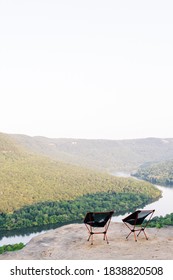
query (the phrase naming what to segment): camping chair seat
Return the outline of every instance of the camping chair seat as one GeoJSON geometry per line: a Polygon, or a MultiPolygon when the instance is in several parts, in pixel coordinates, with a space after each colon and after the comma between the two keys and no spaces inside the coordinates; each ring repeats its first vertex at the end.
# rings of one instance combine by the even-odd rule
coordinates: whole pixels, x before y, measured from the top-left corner
{"type": "Polygon", "coordinates": [[[149,223],[153,215],[155,210],[137,210],[123,219],[122,220],[126,226],[130,229],[130,233],[127,235],[126,239],[128,239],[128,238],[133,231],[134,235],[135,241],[137,241],[137,238],[142,231],[143,231],[144,234],[147,240],[148,240],[148,238],[145,232],[145,229],[149,223]],[[147,217],[149,218],[146,222],[144,226],[142,225],[144,221],[147,217]],[[136,238],[136,233],[138,230],[139,232],[136,238]],[[136,226],[140,226],[138,227],[136,229],[136,226]]]}
{"type": "Polygon", "coordinates": [[[108,211],[106,212],[88,212],[85,217],[84,219],[84,223],[87,228],[87,229],[89,233],[88,241],[89,241],[91,237],[91,244],[93,244],[93,235],[96,234],[102,234],[104,235],[103,239],[107,241],[108,244],[107,231],[111,220],[112,214],[113,216],[114,211],[108,211]],[[103,228],[103,230],[95,231],[98,230],[94,228],[103,228]]]}

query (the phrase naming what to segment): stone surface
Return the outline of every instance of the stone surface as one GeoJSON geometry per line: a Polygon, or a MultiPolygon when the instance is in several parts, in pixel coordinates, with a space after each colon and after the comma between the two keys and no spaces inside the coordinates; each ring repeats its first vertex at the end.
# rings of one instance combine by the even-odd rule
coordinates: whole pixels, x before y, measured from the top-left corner
{"type": "Polygon", "coordinates": [[[124,260],[139,259],[162,259],[166,260],[173,259],[173,227],[161,228],[163,229],[149,228],[145,230],[149,238],[147,241],[143,233],[141,233],[136,243],[132,233],[127,241],[125,236],[129,233],[127,227],[122,223],[111,222],[107,235],[109,240],[109,245],[103,239],[103,235],[100,234],[94,235],[94,243],[92,246],[90,241],[87,241],[88,233],[84,224],[73,224],[67,225],[37,236],[32,239],[22,250],[15,252],[10,252],[0,255],[0,260],[28,260],[26,259],[35,260],[89,260],[112,260],[116,259],[119,260],[126,259],[124,260]]]}

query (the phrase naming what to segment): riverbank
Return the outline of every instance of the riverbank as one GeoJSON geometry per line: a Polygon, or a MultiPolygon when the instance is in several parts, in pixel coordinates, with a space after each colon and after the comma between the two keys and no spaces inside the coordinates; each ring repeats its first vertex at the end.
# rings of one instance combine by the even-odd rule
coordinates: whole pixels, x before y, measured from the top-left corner
{"type": "MultiPolygon", "coordinates": [[[[157,187],[162,193],[162,197],[158,200],[152,203],[147,204],[144,208],[139,207],[141,208],[139,209],[155,209],[155,212],[153,217],[156,216],[164,216],[167,214],[173,213],[173,206],[172,202],[173,198],[173,188],[170,188],[162,186],[157,186],[157,187]]],[[[19,230],[20,231],[13,231],[14,235],[12,235],[1,237],[0,243],[0,247],[1,246],[9,244],[13,244],[22,242],[25,244],[29,242],[33,237],[45,232],[47,232],[47,230],[50,230],[51,226],[53,228],[61,226],[61,225],[47,225],[48,228],[45,228],[46,226],[43,227],[42,230],[36,230],[36,228],[32,229],[33,228],[26,229],[28,230],[25,229],[23,233],[19,230]]],[[[129,214],[129,212],[128,212],[123,215],[113,216],[112,221],[117,222],[121,222],[123,218],[129,214]]],[[[123,176],[123,175],[127,177],[130,175],[122,173],[119,175],[123,176]]]]}
{"type": "Polygon", "coordinates": [[[105,259],[114,260],[120,260],[124,259],[128,260],[137,259],[135,260],[146,259],[153,259],[166,260],[173,259],[173,237],[172,233],[173,227],[161,228],[162,229],[151,228],[145,229],[150,240],[146,240],[143,234],[140,235],[136,243],[132,234],[127,242],[126,237],[128,233],[127,227],[122,223],[117,223],[111,222],[108,232],[109,245],[104,241],[102,235],[94,235],[94,244],[92,245],[87,241],[88,233],[84,224],[70,224],[54,230],[50,230],[50,231],[33,238],[22,250],[15,252],[10,252],[0,255],[0,260],[68,260],[90,260],[94,259],[99,260],[105,259]]]}

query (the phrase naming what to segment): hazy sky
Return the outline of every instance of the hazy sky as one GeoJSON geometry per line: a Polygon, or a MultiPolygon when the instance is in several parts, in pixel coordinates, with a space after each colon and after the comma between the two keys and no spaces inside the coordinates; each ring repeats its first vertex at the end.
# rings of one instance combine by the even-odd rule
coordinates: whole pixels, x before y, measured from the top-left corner
{"type": "Polygon", "coordinates": [[[173,137],[173,103],[172,99],[173,91],[173,1],[145,0],[104,0],[0,0],[0,132],[56,137],[97,138],[118,139],[152,137],[173,137]]]}

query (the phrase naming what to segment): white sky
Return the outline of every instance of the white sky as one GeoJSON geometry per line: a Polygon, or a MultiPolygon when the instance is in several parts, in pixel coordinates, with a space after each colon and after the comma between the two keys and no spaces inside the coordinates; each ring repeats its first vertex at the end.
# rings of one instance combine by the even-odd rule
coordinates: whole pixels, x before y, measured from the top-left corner
{"type": "Polygon", "coordinates": [[[172,104],[173,84],[173,1],[145,0],[86,0],[0,0],[0,131],[8,133],[20,133],[30,135],[40,135],[50,137],[60,137],[118,139],[152,137],[173,137],[173,108],[172,104]]]}

